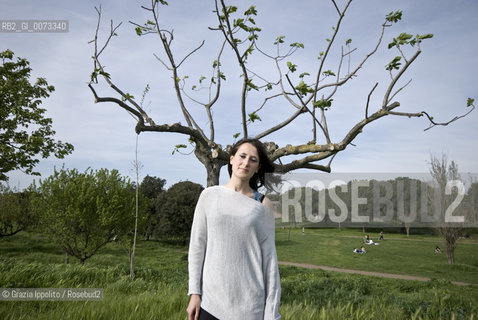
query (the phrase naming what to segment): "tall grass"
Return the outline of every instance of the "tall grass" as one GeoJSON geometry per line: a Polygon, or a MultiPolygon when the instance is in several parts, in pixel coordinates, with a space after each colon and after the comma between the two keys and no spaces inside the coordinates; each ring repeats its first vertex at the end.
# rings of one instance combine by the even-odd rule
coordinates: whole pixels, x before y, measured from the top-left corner
{"type": "MultiPolygon", "coordinates": [[[[18,255],[4,248],[14,246],[22,247],[29,237],[25,236],[9,243],[0,243],[0,287],[104,288],[103,301],[0,301],[0,319],[147,319],[186,320],[187,295],[187,262],[184,248],[164,243],[148,241],[139,242],[136,275],[134,282],[128,277],[129,273],[127,256],[119,247],[110,246],[82,266],[76,262],[65,266],[61,252],[56,252],[45,239],[36,239],[37,248],[35,252],[20,251],[18,255]],[[46,258],[42,260],[42,252],[46,258]]],[[[323,271],[280,266],[282,295],[280,311],[284,320],[319,319],[457,319],[474,319],[478,313],[478,287],[458,287],[444,281],[418,282],[377,278],[358,275],[347,275],[323,271]]]]}

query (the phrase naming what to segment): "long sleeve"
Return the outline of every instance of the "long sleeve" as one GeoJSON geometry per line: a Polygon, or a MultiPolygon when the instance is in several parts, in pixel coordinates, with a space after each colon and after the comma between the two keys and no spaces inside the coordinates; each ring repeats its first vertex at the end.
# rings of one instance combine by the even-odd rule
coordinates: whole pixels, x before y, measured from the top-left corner
{"type": "Polygon", "coordinates": [[[275,245],[275,228],[273,214],[272,212],[272,222],[270,217],[267,218],[270,232],[261,245],[263,265],[263,271],[265,290],[265,299],[264,320],[275,320],[280,319],[279,308],[281,293],[280,279],[278,267],[278,262],[275,245]]]}
{"type": "Polygon", "coordinates": [[[195,294],[202,295],[202,288],[201,283],[207,240],[207,223],[204,202],[205,204],[205,192],[203,191],[200,196],[197,203],[194,214],[189,246],[188,261],[189,283],[188,295],[195,294]]]}

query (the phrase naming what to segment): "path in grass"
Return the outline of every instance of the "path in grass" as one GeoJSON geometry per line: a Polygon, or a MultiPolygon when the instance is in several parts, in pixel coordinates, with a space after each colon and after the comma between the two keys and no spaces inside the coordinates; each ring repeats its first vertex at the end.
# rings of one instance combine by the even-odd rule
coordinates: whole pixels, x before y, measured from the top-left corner
{"type": "MultiPolygon", "coordinates": [[[[358,274],[370,276],[382,277],[395,279],[412,280],[426,282],[431,280],[430,278],[417,276],[396,274],[376,272],[339,268],[326,266],[322,266],[311,264],[290,262],[286,261],[279,261],[279,265],[293,266],[311,269],[319,269],[327,271],[332,271],[346,273],[354,274],[358,274]]],[[[452,284],[463,286],[473,285],[477,285],[475,284],[458,281],[451,281],[452,284]]]]}
{"type": "MultiPolygon", "coordinates": [[[[429,242],[437,243],[436,242],[438,241],[435,239],[417,239],[403,238],[391,237],[387,237],[387,240],[409,241],[429,242]]],[[[460,242],[465,244],[478,245],[477,241],[471,239],[459,238],[460,242]]],[[[344,235],[343,238],[349,238],[362,239],[365,237],[363,236],[344,235]]]]}

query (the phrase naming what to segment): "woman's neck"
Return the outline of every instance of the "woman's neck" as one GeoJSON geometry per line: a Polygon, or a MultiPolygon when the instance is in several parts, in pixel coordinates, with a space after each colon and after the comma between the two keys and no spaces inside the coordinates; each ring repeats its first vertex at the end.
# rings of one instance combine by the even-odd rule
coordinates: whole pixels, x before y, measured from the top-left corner
{"type": "Polygon", "coordinates": [[[226,187],[231,189],[237,192],[247,195],[251,194],[253,191],[253,190],[249,185],[249,181],[244,181],[237,179],[231,178],[228,183],[225,184],[226,187]]]}

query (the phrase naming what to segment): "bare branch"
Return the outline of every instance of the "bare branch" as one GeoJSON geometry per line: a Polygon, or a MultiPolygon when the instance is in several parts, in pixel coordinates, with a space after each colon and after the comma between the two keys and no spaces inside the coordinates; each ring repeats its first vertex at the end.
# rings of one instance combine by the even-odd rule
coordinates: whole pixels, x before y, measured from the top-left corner
{"type": "MultiPolygon", "coordinates": [[[[326,84],[319,87],[316,87],[315,91],[317,92],[328,87],[337,86],[341,86],[344,84],[354,76],[355,76],[365,63],[378,49],[383,39],[385,28],[389,26],[388,24],[384,23],[382,25],[381,33],[379,37],[376,45],[364,58],[357,67],[342,80],[338,82],[326,84]]],[[[314,99],[314,96],[311,96],[306,102],[310,102],[310,100],[314,99]]],[[[320,74],[319,72],[318,77],[320,74]]]]}
{"type": "Polygon", "coordinates": [[[421,117],[424,115],[427,117],[430,122],[430,123],[429,127],[425,128],[424,131],[426,131],[434,127],[435,126],[446,126],[453,122],[465,117],[469,114],[475,109],[475,105],[471,105],[472,108],[469,111],[462,115],[458,116],[456,116],[450,120],[446,122],[435,122],[433,117],[428,114],[427,112],[423,111],[415,113],[397,112],[390,111],[389,114],[399,116],[405,116],[410,118],[413,117],[421,117]]]}
{"type": "Polygon", "coordinates": [[[331,0],[335,7],[340,17],[341,13],[342,14],[339,9],[335,1],[336,0],[331,0]]]}
{"type": "Polygon", "coordinates": [[[154,57],[161,63],[163,64],[163,67],[164,65],[166,69],[170,71],[173,71],[173,69],[166,64],[161,58],[154,53],[153,52],[154,57]]]}
{"type": "Polygon", "coordinates": [[[315,116],[309,109],[304,102],[301,97],[297,92],[291,81],[287,74],[286,73],[286,77],[289,83],[295,94],[301,102],[303,107],[304,108],[309,112],[315,121],[319,126],[322,130],[327,141],[327,143],[331,143],[330,141],[330,137],[329,137],[327,132],[322,125],[316,118],[315,116]]]}
{"type": "Polygon", "coordinates": [[[411,83],[412,79],[410,79],[405,85],[400,88],[391,96],[389,100],[390,100],[390,101],[394,99],[394,98],[397,94],[411,83]]]}
{"type": "Polygon", "coordinates": [[[143,125],[144,125],[144,119],[142,114],[136,110],[132,108],[122,101],[116,98],[110,97],[99,97],[91,84],[88,84],[88,86],[92,92],[95,98],[95,103],[104,102],[111,102],[115,103],[127,111],[137,117],[138,124],[143,125]]]}
{"type": "Polygon", "coordinates": [[[205,41],[204,39],[201,44],[196,48],[190,52],[190,53],[185,56],[177,66],[178,69],[181,65],[186,59],[197,51],[204,45],[205,41]]]}
{"type": "Polygon", "coordinates": [[[224,25],[220,16],[219,11],[218,5],[216,0],[216,12],[221,28],[222,33],[233,50],[236,56],[238,62],[241,68],[243,75],[243,82],[241,96],[241,112],[243,132],[243,136],[246,138],[248,137],[248,133],[246,115],[246,99],[249,80],[248,73],[242,56],[240,53],[235,40],[234,35],[233,29],[231,27],[229,17],[224,0],[220,0],[222,8],[224,13],[226,25],[224,25]]]}
{"type": "Polygon", "coordinates": [[[396,83],[414,61],[419,55],[422,52],[419,50],[417,50],[410,60],[406,62],[404,66],[400,69],[396,76],[395,76],[387,89],[386,94],[385,92],[384,98],[382,104],[382,108],[386,108],[387,104],[392,100],[389,97],[396,83]]]}
{"type": "Polygon", "coordinates": [[[305,157],[301,159],[292,161],[288,164],[276,165],[276,172],[287,172],[301,168],[306,168],[324,171],[326,172],[330,172],[330,167],[322,165],[315,164],[311,164],[311,162],[322,160],[329,157],[333,154],[331,151],[324,152],[305,157]]]}
{"type": "MultiPolygon", "coordinates": [[[[344,149],[346,147],[339,144],[327,144],[323,145],[311,144],[306,144],[302,145],[296,145],[298,146],[287,145],[274,151],[272,155],[271,154],[271,159],[274,161],[278,159],[286,156],[302,154],[311,153],[319,153],[334,152],[339,151],[344,149]]],[[[316,158],[312,161],[318,161],[324,158],[316,158]]]]}
{"type": "Polygon", "coordinates": [[[319,68],[317,74],[315,88],[313,97],[313,101],[316,101],[316,93],[317,93],[320,80],[320,76],[322,73],[323,66],[328,56],[330,50],[338,32],[343,18],[352,0],[349,0],[345,6],[344,10],[341,13],[338,9],[334,1],[332,1],[334,4],[339,13],[339,18],[334,29],[334,33],[333,33],[332,37],[328,43],[327,47],[323,56],[321,60],[319,68]]]}
{"type": "Polygon", "coordinates": [[[261,139],[266,136],[284,127],[290,123],[301,114],[306,112],[308,111],[304,109],[306,108],[302,108],[295,111],[295,113],[289,117],[289,118],[282,122],[274,126],[255,136],[256,139],[261,139]]]}
{"type": "Polygon", "coordinates": [[[367,99],[365,114],[365,119],[369,118],[368,117],[368,110],[369,106],[370,98],[373,92],[376,88],[378,86],[378,82],[377,82],[369,93],[367,99]]]}

